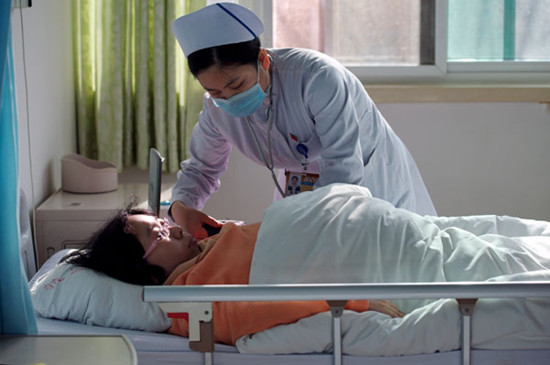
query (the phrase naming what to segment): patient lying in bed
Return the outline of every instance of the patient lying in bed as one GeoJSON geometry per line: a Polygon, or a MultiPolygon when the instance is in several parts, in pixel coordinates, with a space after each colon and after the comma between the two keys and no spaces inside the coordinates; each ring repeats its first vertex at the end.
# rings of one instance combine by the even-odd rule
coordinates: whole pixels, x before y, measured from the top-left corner
{"type": "MultiPolygon", "coordinates": [[[[241,226],[230,223],[225,224],[220,233],[207,239],[197,242],[177,225],[171,225],[146,211],[140,210],[129,210],[121,212],[92,237],[86,247],[67,256],[62,260],[90,268],[125,282],[142,285],[162,284],[169,285],[247,284],[254,247],[260,223],[241,226]]],[[[258,332],[277,325],[294,322],[301,318],[329,310],[327,303],[323,301],[288,302],[227,302],[214,304],[215,325],[215,338],[217,342],[234,345],[237,339],[245,335],[258,332]]],[[[403,316],[402,312],[389,301],[372,301],[369,309],[369,301],[349,301],[345,308],[360,312],[370,309],[379,311],[392,316],[403,316]]],[[[174,319],[169,332],[180,335],[188,336],[187,320],[183,319],[174,319]]]]}
{"type": "MultiPolygon", "coordinates": [[[[171,226],[146,211],[123,211],[96,234],[85,248],[67,257],[66,261],[102,272],[119,280],[142,285],[158,284],[177,285],[366,282],[400,282],[484,280],[526,272],[550,272],[550,224],[546,222],[528,221],[514,218],[489,216],[448,218],[422,217],[371,197],[367,189],[348,185],[333,185],[289,198],[276,203],[266,211],[263,222],[243,226],[227,223],[217,235],[198,242],[176,225],[171,226]]],[[[239,339],[281,324],[290,323],[329,310],[326,302],[214,302],[215,341],[234,345],[239,339]]],[[[370,309],[395,317],[404,316],[397,306],[386,301],[350,301],[346,308],[360,313],[370,309]]],[[[186,319],[174,319],[169,332],[187,336],[188,327],[186,319]]],[[[424,301],[402,301],[397,305],[407,313],[429,303],[424,301]]]]}

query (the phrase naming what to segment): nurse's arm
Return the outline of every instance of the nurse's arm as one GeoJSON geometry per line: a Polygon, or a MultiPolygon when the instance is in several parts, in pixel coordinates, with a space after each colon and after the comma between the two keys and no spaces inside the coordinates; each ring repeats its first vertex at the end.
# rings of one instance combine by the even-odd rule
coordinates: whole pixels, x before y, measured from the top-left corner
{"type": "Polygon", "coordinates": [[[231,148],[231,144],[218,129],[210,114],[209,108],[217,108],[205,98],[203,105],[203,110],[200,115],[199,121],[193,129],[190,142],[189,150],[190,158],[181,163],[181,168],[178,172],[177,176],[177,180],[172,190],[171,201],[182,201],[186,206],[198,209],[202,209],[212,193],[218,190],[220,183],[219,178],[227,169],[231,148]]]}
{"type": "Polygon", "coordinates": [[[183,228],[197,239],[199,240],[209,237],[208,233],[204,226],[206,225],[215,228],[219,228],[223,225],[212,217],[201,211],[188,207],[182,201],[175,201],[170,208],[170,214],[175,223],[183,228]]]}

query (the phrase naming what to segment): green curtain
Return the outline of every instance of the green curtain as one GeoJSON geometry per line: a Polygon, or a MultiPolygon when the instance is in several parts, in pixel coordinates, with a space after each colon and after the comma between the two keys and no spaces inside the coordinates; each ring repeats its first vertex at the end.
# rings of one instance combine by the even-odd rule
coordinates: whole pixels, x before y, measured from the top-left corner
{"type": "Polygon", "coordinates": [[[149,147],[156,147],[166,159],[165,167],[170,173],[178,170],[180,161],[186,158],[190,135],[202,107],[202,88],[188,71],[185,58],[171,31],[171,24],[175,18],[205,6],[206,0],[128,0],[122,1],[100,0],[73,0],[74,38],[74,49],[78,140],[78,153],[91,158],[113,163],[120,169],[133,165],[146,170],[148,166],[149,147]]]}

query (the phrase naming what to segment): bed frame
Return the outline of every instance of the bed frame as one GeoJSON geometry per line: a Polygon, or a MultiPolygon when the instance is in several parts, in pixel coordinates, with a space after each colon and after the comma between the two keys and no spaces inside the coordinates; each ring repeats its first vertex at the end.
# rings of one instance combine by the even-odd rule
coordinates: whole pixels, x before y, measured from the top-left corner
{"type": "Polygon", "coordinates": [[[227,301],[269,301],[326,300],[330,307],[333,321],[332,335],[334,349],[332,362],[336,365],[342,365],[341,326],[341,316],[345,305],[348,300],[368,299],[372,300],[383,299],[389,300],[400,299],[431,299],[452,298],[457,300],[462,317],[462,365],[471,365],[471,320],[476,301],[480,298],[522,298],[529,297],[550,298],[550,282],[500,282],[496,283],[478,282],[456,282],[452,283],[406,283],[384,284],[305,284],[283,285],[215,285],[193,286],[144,286],[143,298],[147,302],[157,302],[161,308],[171,316],[176,317],[182,313],[189,313],[189,346],[192,350],[204,353],[204,364],[212,365],[214,346],[214,329],[212,319],[212,302],[227,301]]]}

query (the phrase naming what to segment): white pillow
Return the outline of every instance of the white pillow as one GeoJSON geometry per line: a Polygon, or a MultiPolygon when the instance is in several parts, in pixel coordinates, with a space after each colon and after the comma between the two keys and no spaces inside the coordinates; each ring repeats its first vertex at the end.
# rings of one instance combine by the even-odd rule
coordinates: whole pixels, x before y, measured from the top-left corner
{"type": "MultiPolygon", "coordinates": [[[[152,332],[161,332],[167,330],[171,323],[165,314],[156,303],[148,303],[143,301],[142,296],[143,287],[126,283],[109,277],[93,270],[66,263],[62,263],[42,275],[42,269],[31,282],[31,295],[35,311],[43,317],[75,321],[89,325],[147,331],[152,332]]],[[[58,260],[64,255],[56,255],[49,260],[58,260]]],[[[52,262],[47,262],[43,268],[51,266],[52,262]]]]}

